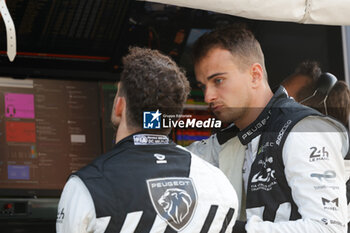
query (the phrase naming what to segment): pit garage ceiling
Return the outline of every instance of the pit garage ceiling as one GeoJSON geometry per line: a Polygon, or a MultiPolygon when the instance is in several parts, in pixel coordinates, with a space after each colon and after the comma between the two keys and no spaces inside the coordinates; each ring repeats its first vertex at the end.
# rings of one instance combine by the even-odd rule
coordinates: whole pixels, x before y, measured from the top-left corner
{"type": "Polygon", "coordinates": [[[147,1],[179,6],[211,11],[226,14],[243,17],[251,19],[281,21],[294,22],[308,24],[344,25],[350,25],[350,0],[145,0],[147,1]]]}

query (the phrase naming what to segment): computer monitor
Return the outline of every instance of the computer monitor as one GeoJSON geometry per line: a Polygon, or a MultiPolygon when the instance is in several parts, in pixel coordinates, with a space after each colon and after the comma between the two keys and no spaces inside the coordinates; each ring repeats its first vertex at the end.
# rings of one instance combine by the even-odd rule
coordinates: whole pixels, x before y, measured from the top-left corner
{"type": "Polygon", "coordinates": [[[25,197],[59,197],[69,175],[90,162],[102,152],[101,139],[101,123],[99,82],[95,82],[40,79],[31,79],[19,80],[8,78],[0,78],[0,135],[0,197],[14,197],[18,196],[25,197]]]}

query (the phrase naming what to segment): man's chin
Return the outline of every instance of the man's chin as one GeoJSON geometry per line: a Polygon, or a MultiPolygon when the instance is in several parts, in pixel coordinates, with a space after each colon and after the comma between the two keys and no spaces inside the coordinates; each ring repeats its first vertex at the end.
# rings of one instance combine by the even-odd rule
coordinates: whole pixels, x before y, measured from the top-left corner
{"type": "Polygon", "coordinates": [[[226,123],[232,123],[232,120],[230,116],[227,115],[229,114],[225,114],[222,112],[214,112],[215,117],[221,121],[221,122],[226,123]]]}

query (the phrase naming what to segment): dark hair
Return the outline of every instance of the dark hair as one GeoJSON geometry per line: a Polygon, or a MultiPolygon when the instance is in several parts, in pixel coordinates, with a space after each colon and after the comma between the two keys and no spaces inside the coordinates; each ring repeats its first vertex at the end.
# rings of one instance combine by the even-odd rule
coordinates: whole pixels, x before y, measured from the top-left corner
{"type": "MultiPolygon", "coordinates": [[[[348,120],[350,112],[350,92],[347,84],[343,81],[337,81],[330,91],[328,96],[326,100],[327,111],[329,116],[331,116],[335,118],[347,126],[349,120],[348,120]]],[[[326,96],[316,94],[314,97],[302,104],[313,108],[326,115],[325,108],[323,102],[326,96]]]]}
{"type": "Polygon", "coordinates": [[[310,76],[315,82],[317,79],[321,74],[321,69],[318,62],[314,61],[308,61],[310,60],[302,62],[295,68],[294,74],[301,74],[310,76]]]}
{"type": "Polygon", "coordinates": [[[229,26],[212,31],[201,36],[195,43],[193,47],[193,55],[194,65],[201,61],[208,53],[211,49],[215,48],[219,48],[224,49],[230,51],[233,56],[237,57],[237,61],[241,70],[245,69],[251,65],[256,62],[260,64],[263,68],[265,77],[267,80],[267,77],[263,53],[259,43],[254,36],[252,32],[247,29],[241,24],[234,24],[229,26]]]}
{"type": "Polygon", "coordinates": [[[316,88],[316,83],[322,72],[318,62],[314,61],[304,61],[297,66],[293,74],[292,74],[284,80],[283,80],[282,84],[283,86],[287,86],[291,84],[294,80],[295,78],[299,76],[303,76],[307,78],[308,80],[305,85],[301,86],[294,96],[297,101],[300,101],[312,95],[314,92],[316,88]]]}
{"type": "Polygon", "coordinates": [[[337,119],[347,126],[348,125],[350,110],[350,93],[348,85],[343,81],[338,81],[333,87],[329,94],[329,95],[326,102],[328,107],[328,115],[335,117],[337,119]]]}
{"type": "MultiPolygon", "coordinates": [[[[126,97],[127,109],[126,107],[127,124],[133,127],[142,128],[143,111],[154,111],[159,110],[161,113],[171,115],[181,114],[186,100],[190,90],[190,85],[184,73],[171,58],[162,54],[158,51],[144,48],[133,47],[129,49],[129,54],[122,58],[124,67],[121,74],[119,95],[126,97]]],[[[171,129],[163,129],[156,132],[167,133],[171,129]]]]}

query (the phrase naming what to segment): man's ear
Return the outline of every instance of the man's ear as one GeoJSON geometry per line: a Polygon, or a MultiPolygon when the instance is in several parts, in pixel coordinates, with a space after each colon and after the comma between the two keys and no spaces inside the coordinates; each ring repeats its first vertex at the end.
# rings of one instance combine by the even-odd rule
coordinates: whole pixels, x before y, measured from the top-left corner
{"type": "Polygon", "coordinates": [[[115,116],[120,117],[121,117],[125,107],[126,106],[125,99],[124,97],[116,96],[116,100],[114,101],[116,101],[114,111],[115,116]]]}
{"type": "Polygon", "coordinates": [[[252,82],[253,87],[256,87],[260,85],[260,84],[264,79],[264,74],[262,66],[258,63],[254,63],[251,67],[250,74],[251,72],[252,82]]]}

